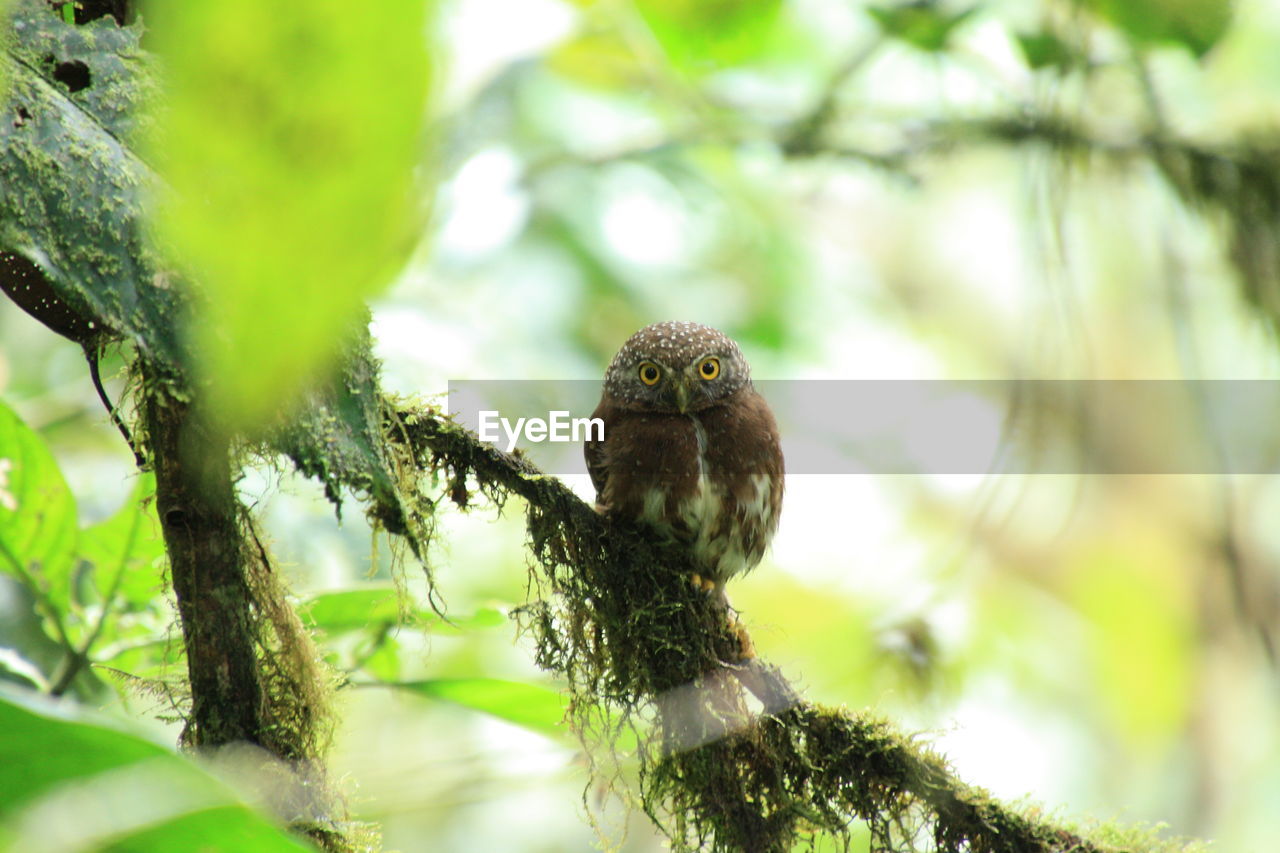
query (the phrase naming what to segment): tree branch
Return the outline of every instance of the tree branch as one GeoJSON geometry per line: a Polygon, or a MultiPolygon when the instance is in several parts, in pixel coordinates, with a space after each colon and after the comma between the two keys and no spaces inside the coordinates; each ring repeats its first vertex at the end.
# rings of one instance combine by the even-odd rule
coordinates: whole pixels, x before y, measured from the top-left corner
{"type": "Polygon", "coordinates": [[[241,741],[263,746],[270,742],[263,713],[265,701],[258,665],[257,635],[232,482],[229,442],[208,429],[186,403],[168,396],[159,382],[142,403],[149,452],[155,469],[158,512],[167,549],[187,655],[193,707],[184,738],[196,746],[216,747],[241,741]]]}
{"type": "Polygon", "coordinates": [[[641,752],[643,805],[679,849],[787,850],[815,829],[847,839],[851,821],[862,819],[871,829],[876,850],[912,850],[920,843],[941,851],[1102,851],[1115,849],[1046,820],[1005,806],[956,778],[939,756],[884,721],[818,706],[801,699],[777,669],[754,657],[749,637],[733,616],[688,582],[690,567],[682,550],[649,541],[641,530],[609,522],[556,478],[542,474],[523,457],[502,453],[432,409],[387,406],[387,433],[422,470],[445,475],[447,494],[465,508],[474,489],[500,504],[512,494],[526,501],[531,548],[538,564],[533,583],[544,596],[523,608],[525,623],[535,637],[538,664],[568,679],[574,724],[582,731],[604,716],[640,720],[644,709],[657,709],[660,737],[645,738],[641,752]],[[762,708],[750,712],[744,686],[762,708]]]}

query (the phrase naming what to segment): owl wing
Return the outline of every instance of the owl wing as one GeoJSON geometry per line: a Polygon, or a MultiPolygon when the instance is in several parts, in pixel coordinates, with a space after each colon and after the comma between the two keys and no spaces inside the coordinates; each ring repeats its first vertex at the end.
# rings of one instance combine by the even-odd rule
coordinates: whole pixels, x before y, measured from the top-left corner
{"type": "MultiPolygon", "coordinates": [[[[585,460],[597,497],[597,503],[602,503],[608,479],[608,469],[605,442],[609,434],[611,417],[613,407],[603,398],[590,417],[599,418],[605,423],[601,440],[595,440],[589,437],[585,440],[584,453],[585,460]]],[[[588,437],[592,434],[588,429],[588,437]]]]}

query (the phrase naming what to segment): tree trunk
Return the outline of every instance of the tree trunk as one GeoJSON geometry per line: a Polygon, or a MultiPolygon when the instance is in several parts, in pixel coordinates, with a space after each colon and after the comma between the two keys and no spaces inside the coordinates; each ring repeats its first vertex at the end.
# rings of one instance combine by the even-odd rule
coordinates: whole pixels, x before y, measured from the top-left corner
{"type": "Polygon", "coordinates": [[[210,430],[188,404],[163,393],[164,383],[148,381],[144,416],[156,478],[157,506],[170,561],[171,575],[183,631],[192,697],[192,711],[184,740],[192,746],[217,746],[240,741],[263,745],[264,694],[256,658],[256,629],[242,541],[242,531],[232,482],[228,440],[210,430]]]}

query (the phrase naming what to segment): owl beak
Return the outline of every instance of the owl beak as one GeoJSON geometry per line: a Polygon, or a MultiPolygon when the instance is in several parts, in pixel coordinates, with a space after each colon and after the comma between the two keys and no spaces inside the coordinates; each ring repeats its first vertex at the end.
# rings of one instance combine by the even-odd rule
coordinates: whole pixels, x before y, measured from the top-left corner
{"type": "Polygon", "coordinates": [[[683,374],[678,376],[673,384],[676,396],[677,409],[682,413],[686,413],[691,399],[696,387],[696,378],[687,374],[683,374]]]}

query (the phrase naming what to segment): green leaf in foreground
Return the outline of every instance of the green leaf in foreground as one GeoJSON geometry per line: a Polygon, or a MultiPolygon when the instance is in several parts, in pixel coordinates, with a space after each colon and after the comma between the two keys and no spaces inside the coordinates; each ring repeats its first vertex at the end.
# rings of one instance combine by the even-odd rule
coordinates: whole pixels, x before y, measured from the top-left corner
{"type": "Polygon", "coordinates": [[[247,851],[254,853],[299,853],[315,849],[294,839],[262,817],[239,805],[221,805],[202,810],[193,810],[153,826],[135,832],[104,847],[102,853],[168,853],[185,850],[224,853],[247,851]]]}
{"type": "Polygon", "coordinates": [[[341,0],[317,0],[296,13],[254,0],[194,0],[149,5],[147,19],[156,49],[164,58],[168,94],[151,151],[172,193],[158,224],[184,268],[201,282],[209,302],[193,332],[201,344],[203,374],[211,383],[216,410],[233,426],[267,422],[335,357],[339,338],[366,298],[388,285],[419,238],[421,205],[415,174],[422,161],[430,66],[427,55],[426,2],[403,0],[363,8],[341,0]]]}
{"type": "Polygon", "coordinates": [[[165,748],[148,740],[124,733],[106,725],[92,723],[64,703],[40,702],[0,689],[0,824],[20,806],[65,782],[94,775],[110,769],[169,754],[165,748]]]}
{"type": "Polygon", "coordinates": [[[77,519],[74,499],[52,455],[39,435],[24,424],[8,406],[0,401],[0,570],[16,577],[28,588],[55,623],[61,626],[71,604],[71,578],[77,547],[77,519]]]}
{"type": "Polygon", "coordinates": [[[0,850],[16,852],[48,848],[50,826],[57,826],[65,849],[151,851],[303,851],[308,849],[257,813],[237,801],[233,792],[195,765],[162,746],[117,728],[116,724],[65,703],[56,704],[0,688],[0,827],[0,850]]]}

